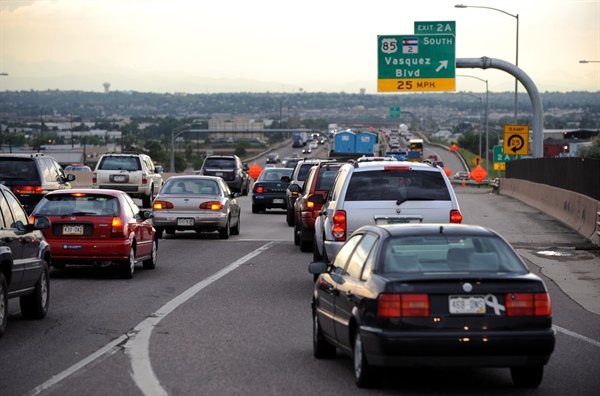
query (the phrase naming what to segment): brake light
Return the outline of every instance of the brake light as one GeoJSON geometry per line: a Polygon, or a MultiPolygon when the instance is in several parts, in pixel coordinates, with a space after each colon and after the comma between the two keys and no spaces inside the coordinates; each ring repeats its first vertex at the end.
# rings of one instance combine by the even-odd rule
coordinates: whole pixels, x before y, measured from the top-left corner
{"type": "Polygon", "coordinates": [[[429,317],[429,300],[427,294],[383,294],[379,296],[378,303],[378,315],[382,317],[386,317],[390,318],[395,317],[429,317]]]}
{"type": "Polygon", "coordinates": [[[11,190],[12,190],[13,193],[18,194],[43,194],[46,192],[43,188],[42,186],[13,186],[11,190]]]}
{"type": "Polygon", "coordinates": [[[93,174],[92,179],[92,184],[97,184],[97,175],[95,174],[93,174]]]}
{"type": "Polygon", "coordinates": [[[117,217],[113,217],[111,227],[111,236],[125,236],[125,225],[121,218],[117,217]]]}
{"type": "Polygon", "coordinates": [[[142,174],[142,184],[146,184],[148,183],[147,174],[143,173],[145,174],[142,174]]]}
{"type": "Polygon", "coordinates": [[[88,194],[82,193],[72,193],[71,196],[78,197],[83,197],[87,195],[88,194]]]}
{"type": "Polygon", "coordinates": [[[384,166],[384,170],[408,170],[411,168],[408,166],[384,166]]]}
{"type": "Polygon", "coordinates": [[[462,223],[463,216],[459,210],[454,210],[454,209],[450,211],[450,223],[462,223]]]}
{"type": "Polygon", "coordinates": [[[219,211],[223,209],[223,205],[218,201],[207,201],[209,202],[204,202],[199,205],[199,209],[210,210],[219,211]]]}
{"type": "Polygon", "coordinates": [[[334,213],[333,218],[333,222],[332,233],[336,241],[345,241],[346,237],[346,226],[347,228],[346,219],[346,212],[343,210],[339,210],[334,213]]]}
{"type": "Polygon", "coordinates": [[[173,204],[167,201],[154,201],[153,205],[153,209],[156,210],[173,209],[173,204]]]}
{"type": "Polygon", "coordinates": [[[548,293],[511,293],[505,295],[506,315],[509,316],[551,316],[552,312],[550,298],[548,293]]]}
{"type": "Polygon", "coordinates": [[[254,192],[258,193],[262,193],[266,192],[266,189],[262,186],[257,186],[254,190],[254,192]]]}

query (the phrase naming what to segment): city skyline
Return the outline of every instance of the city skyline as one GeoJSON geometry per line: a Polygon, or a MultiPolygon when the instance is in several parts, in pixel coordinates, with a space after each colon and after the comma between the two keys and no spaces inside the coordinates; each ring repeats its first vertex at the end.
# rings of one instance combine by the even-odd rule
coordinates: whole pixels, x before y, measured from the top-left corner
{"type": "MultiPolygon", "coordinates": [[[[600,13],[600,0],[467,1],[441,0],[420,1],[409,5],[399,1],[375,0],[370,2],[326,0],[282,1],[259,0],[251,2],[234,0],[219,1],[145,0],[98,1],[38,0],[0,0],[0,72],[8,74],[0,77],[0,91],[61,89],[104,92],[104,83],[110,83],[110,90],[166,93],[267,92],[316,92],[377,93],[377,35],[400,35],[412,33],[414,21],[456,21],[456,58],[478,58],[484,56],[514,63],[516,55],[516,29],[518,20],[519,36],[519,66],[534,82],[540,92],[600,91],[600,13]],[[455,8],[461,3],[472,6],[466,9],[455,8]],[[593,61],[583,65],[580,60],[593,61]]],[[[456,75],[468,75],[487,81],[491,92],[514,91],[514,77],[500,70],[456,69],[456,75]]],[[[485,84],[477,79],[456,76],[456,91],[485,92],[485,84]]]]}

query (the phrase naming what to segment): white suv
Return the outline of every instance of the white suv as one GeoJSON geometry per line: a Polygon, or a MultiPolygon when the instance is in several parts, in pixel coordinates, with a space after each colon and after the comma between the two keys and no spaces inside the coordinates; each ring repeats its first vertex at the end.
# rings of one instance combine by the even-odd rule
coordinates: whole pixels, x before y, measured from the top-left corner
{"type": "Polygon", "coordinates": [[[356,161],[345,164],[339,169],[333,184],[324,200],[319,196],[313,198],[322,201],[324,207],[315,222],[315,232],[313,253],[314,261],[323,261],[330,262],[353,231],[364,225],[373,224],[418,223],[462,223],[462,216],[454,190],[442,168],[418,163],[402,161],[386,161],[356,161]]]}
{"type": "Polygon", "coordinates": [[[103,155],[98,162],[92,177],[92,188],[114,189],[126,192],[129,196],[142,199],[142,206],[145,208],[150,208],[153,200],[162,186],[163,182],[161,174],[157,171],[151,158],[147,154],[131,153],[108,153],[103,155]]]}

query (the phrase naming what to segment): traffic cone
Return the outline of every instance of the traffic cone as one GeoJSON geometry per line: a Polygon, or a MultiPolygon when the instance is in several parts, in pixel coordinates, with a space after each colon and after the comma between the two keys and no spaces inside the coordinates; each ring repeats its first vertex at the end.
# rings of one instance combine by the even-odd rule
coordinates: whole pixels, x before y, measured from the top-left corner
{"type": "Polygon", "coordinates": [[[463,180],[462,183],[462,188],[465,188],[466,186],[465,180],[463,180]]]}

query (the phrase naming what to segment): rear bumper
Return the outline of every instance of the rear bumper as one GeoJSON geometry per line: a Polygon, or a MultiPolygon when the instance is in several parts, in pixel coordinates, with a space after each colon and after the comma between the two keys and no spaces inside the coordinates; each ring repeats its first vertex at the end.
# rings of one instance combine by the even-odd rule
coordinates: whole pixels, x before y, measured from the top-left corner
{"type": "Polygon", "coordinates": [[[132,242],[128,239],[110,239],[105,241],[95,240],[84,240],[80,241],[76,240],[60,239],[50,240],[52,256],[53,261],[75,262],[83,264],[87,261],[123,261],[128,258],[132,242]]]}
{"type": "Polygon", "coordinates": [[[209,229],[212,228],[222,228],[226,227],[228,219],[228,215],[222,212],[199,215],[192,215],[183,213],[177,214],[178,213],[161,214],[160,212],[156,212],[152,222],[155,228],[169,228],[179,230],[209,229]],[[193,218],[194,222],[193,225],[185,226],[178,225],[178,218],[193,218]]]}
{"type": "Polygon", "coordinates": [[[545,365],[549,360],[555,345],[555,330],[551,328],[532,331],[457,332],[440,332],[436,331],[422,332],[388,331],[374,328],[362,327],[360,331],[368,362],[377,366],[420,366],[443,367],[453,366],[474,367],[527,367],[545,365]]]}

